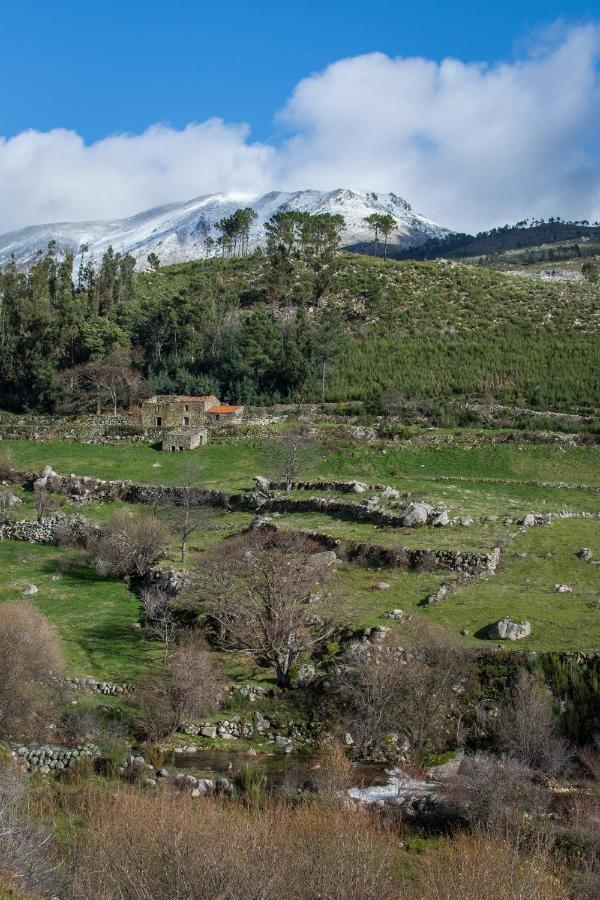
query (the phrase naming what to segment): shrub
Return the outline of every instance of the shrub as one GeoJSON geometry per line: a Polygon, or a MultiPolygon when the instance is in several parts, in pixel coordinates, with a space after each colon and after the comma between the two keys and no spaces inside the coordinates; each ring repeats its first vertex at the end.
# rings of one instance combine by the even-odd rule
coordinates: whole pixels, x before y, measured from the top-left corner
{"type": "Polygon", "coordinates": [[[457,772],[449,782],[444,793],[446,797],[455,803],[463,812],[464,816],[472,825],[498,831],[505,830],[508,824],[522,824],[523,814],[540,813],[546,810],[549,804],[549,794],[534,782],[534,773],[526,765],[511,757],[498,757],[484,752],[463,758],[457,772]]]}
{"type": "Polygon", "coordinates": [[[263,796],[267,781],[267,777],[265,767],[257,763],[251,762],[244,762],[239,768],[235,775],[234,782],[236,787],[248,801],[256,802],[263,796]]]}
{"type": "Polygon", "coordinates": [[[499,732],[498,737],[500,744],[507,752],[531,767],[551,776],[565,768],[572,756],[572,752],[566,739],[559,734],[558,723],[554,712],[552,695],[546,685],[530,675],[522,674],[518,679],[511,697],[504,705],[498,724],[499,732]]]}
{"type": "Polygon", "coordinates": [[[263,900],[325,898],[359,897],[363,900],[396,900],[401,894],[401,878],[394,870],[394,841],[360,813],[335,807],[302,804],[296,807],[283,803],[242,804],[206,798],[199,804],[190,803],[189,797],[166,791],[152,797],[134,786],[123,786],[113,795],[94,796],[74,846],[71,896],[76,900],[87,900],[91,897],[114,900],[169,900],[173,897],[220,897],[236,900],[259,897],[263,900]]]}
{"type": "Polygon", "coordinates": [[[111,577],[121,577],[126,576],[143,577],[162,558],[169,536],[169,531],[162,521],[152,516],[135,516],[125,510],[117,513],[103,530],[101,534],[90,547],[93,564],[98,574],[111,577]]]}
{"type": "Polygon", "coordinates": [[[143,736],[151,740],[157,740],[174,731],[178,726],[186,721],[211,714],[219,707],[224,695],[224,679],[215,657],[199,634],[190,633],[169,653],[164,674],[157,677],[149,675],[139,684],[136,693],[136,723],[143,736]]]}
{"type": "Polygon", "coordinates": [[[322,742],[315,760],[311,780],[314,787],[319,795],[329,799],[338,798],[345,798],[346,792],[353,782],[353,767],[340,743],[331,736],[322,742]]]}
{"type": "Polygon", "coordinates": [[[30,738],[42,734],[50,722],[54,719],[55,709],[50,690],[52,679],[62,671],[63,665],[62,652],[57,634],[46,618],[28,600],[0,603],[0,733],[5,736],[30,738]]]}

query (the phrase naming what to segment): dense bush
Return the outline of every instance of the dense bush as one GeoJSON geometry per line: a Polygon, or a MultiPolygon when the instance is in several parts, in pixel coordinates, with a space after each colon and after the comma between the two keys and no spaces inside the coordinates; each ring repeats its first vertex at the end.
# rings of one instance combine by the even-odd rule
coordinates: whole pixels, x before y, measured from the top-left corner
{"type": "Polygon", "coordinates": [[[53,722],[56,711],[52,698],[53,679],[61,674],[63,666],[62,653],[58,636],[46,618],[28,601],[24,599],[17,602],[7,602],[0,604],[0,736],[15,738],[31,738],[43,736],[48,726],[53,722]]]}

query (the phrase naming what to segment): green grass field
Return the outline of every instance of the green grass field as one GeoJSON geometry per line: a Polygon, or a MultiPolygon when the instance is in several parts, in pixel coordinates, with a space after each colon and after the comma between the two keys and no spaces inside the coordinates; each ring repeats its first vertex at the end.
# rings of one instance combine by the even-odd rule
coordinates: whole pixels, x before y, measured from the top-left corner
{"type": "MultiPolygon", "coordinates": [[[[599,450],[593,448],[534,445],[467,445],[462,445],[369,444],[347,441],[343,447],[330,428],[323,428],[323,450],[305,476],[382,482],[449,508],[451,516],[471,515],[477,521],[470,527],[383,529],[362,523],[345,522],[321,513],[284,514],[273,519],[280,528],[315,530],[343,539],[391,546],[488,552],[494,546],[507,546],[500,569],[493,578],[468,585],[433,608],[422,609],[420,603],[452,573],[425,573],[370,569],[345,564],[340,566],[332,587],[332,614],[353,627],[380,624],[402,627],[381,616],[395,607],[424,616],[457,634],[466,627],[469,645],[491,646],[480,637],[482,628],[504,615],[531,619],[533,635],[510,648],[541,650],[593,649],[600,647],[600,611],[589,606],[599,595],[600,568],[574,557],[581,546],[589,546],[597,559],[600,552],[599,520],[565,519],[520,533],[518,526],[480,520],[487,515],[519,517],[527,512],[556,512],[562,509],[599,513],[600,494],[592,489],[600,484],[599,450]],[[591,487],[575,489],[539,486],[534,481],[575,483],[591,487]],[[573,584],[573,594],[555,594],[555,583],[573,584]],[[378,580],[390,583],[389,591],[373,590],[378,580]],[[502,479],[515,480],[517,484],[501,484],[502,479]]],[[[158,656],[129,626],[139,615],[137,602],[124,583],[100,578],[79,563],[53,582],[63,550],[6,542],[0,545],[0,600],[19,598],[24,584],[32,581],[40,590],[32,599],[60,630],[71,672],[122,681],[135,677],[158,656]]],[[[252,488],[252,475],[265,471],[267,439],[243,435],[226,443],[212,443],[193,454],[163,454],[145,445],[89,445],[61,442],[2,441],[17,469],[39,470],[48,463],[63,474],[71,472],[150,483],[184,483],[191,459],[203,484],[233,492],[252,488]]],[[[203,555],[249,525],[252,513],[215,511],[189,539],[188,566],[200,565],[203,555]]],[[[79,510],[100,525],[125,504],[85,504],[76,507],[63,499],[63,511],[79,510]]],[[[33,518],[32,494],[16,487],[24,501],[16,515],[33,518]]],[[[179,564],[176,537],[168,546],[166,564],[179,564]]],[[[361,496],[339,495],[346,502],[360,502],[361,496]]],[[[152,514],[151,507],[137,507],[136,515],[152,514]]],[[[158,509],[158,514],[168,520],[170,511],[158,509]]]]}
{"type": "Polygon", "coordinates": [[[17,600],[23,597],[22,590],[25,585],[33,583],[39,590],[30,599],[57,629],[61,637],[68,669],[71,674],[122,681],[133,679],[157,659],[156,649],[142,640],[139,634],[129,626],[139,618],[137,601],[124,582],[99,577],[87,567],[78,563],[76,553],[50,547],[8,541],[0,543],[0,601],[17,600]],[[72,560],[73,568],[62,571],[61,560],[72,560]]]}
{"type": "Polygon", "coordinates": [[[532,528],[518,534],[510,544],[503,562],[495,576],[486,581],[473,583],[426,612],[431,619],[456,631],[467,627],[474,642],[480,630],[503,615],[530,620],[533,635],[517,644],[518,648],[538,651],[559,650],[597,650],[600,646],[600,609],[590,607],[591,602],[600,599],[600,566],[577,559],[576,554],[583,545],[592,549],[596,561],[600,555],[599,526],[598,521],[578,520],[559,520],[546,527],[532,528]],[[573,593],[555,593],[555,584],[567,584],[573,587],[573,593]],[[524,559],[517,554],[527,553],[524,559]]]}

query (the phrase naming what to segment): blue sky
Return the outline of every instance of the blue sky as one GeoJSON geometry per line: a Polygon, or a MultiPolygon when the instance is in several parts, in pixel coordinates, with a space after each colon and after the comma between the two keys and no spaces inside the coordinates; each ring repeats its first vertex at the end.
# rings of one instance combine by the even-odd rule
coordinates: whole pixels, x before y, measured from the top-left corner
{"type": "Polygon", "coordinates": [[[8,137],[30,127],[43,131],[58,127],[74,129],[89,142],[115,132],[138,132],[159,121],[178,127],[216,115],[233,122],[249,122],[256,139],[278,139],[279,128],[273,117],[300,79],[338,59],[379,50],[391,56],[424,56],[435,61],[452,55],[466,62],[510,59],[523,53],[534,31],[560,18],[578,22],[600,15],[600,3],[574,3],[563,0],[505,0],[501,2],[433,0],[358,3],[329,0],[230,2],[107,0],[91,4],[66,0],[2,4],[1,25],[0,82],[3,86],[0,133],[8,137]]]}
{"type": "Polygon", "coordinates": [[[92,5],[72,0],[3,4],[0,16],[0,233],[43,222],[124,217],[151,207],[221,191],[253,196],[270,190],[331,189],[342,187],[400,194],[420,212],[448,227],[471,231],[535,216],[600,219],[600,0],[579,3],[551,0],[369,2],[230,2],[223,4],[186,0],[101,0],[92,5]]]}

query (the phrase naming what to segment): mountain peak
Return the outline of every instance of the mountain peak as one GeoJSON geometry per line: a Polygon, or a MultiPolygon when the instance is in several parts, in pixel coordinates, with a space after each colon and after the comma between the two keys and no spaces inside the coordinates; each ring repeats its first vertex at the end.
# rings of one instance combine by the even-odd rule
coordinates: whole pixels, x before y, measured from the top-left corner
{"type": "Polygon", "coordinates": [[[221,192],[146,210],[123,220],[64,223],[33,226],[0,236],[0,265],[6,265],[13,255],[19,268],[26,268],[34,262],[37,254],[45,251],[50,241],[56,241],[60,248],[78,254],[83,245],[87,246],[86,257],[99,260],[109,246],[122,253],[129,253],[135,257],[140,269],[147,268],[147,255],[154,252],[164,264],[204,257],[206,253],[206,238],[219,236],[214,224],[241,206],[251,206],[258,215],[250,234],[250,247],[256,247],[263,241],[264,223],[279,210],[293,210],[314,213],[338,213],[344,216],[346,224],[343,236],[343,246],[363,249],[373,239],[364,219],[373,212],[389,213],[396,219],[397,227],[389,238],[389,250],[417,245],[433,237],[442,237],[449,232],[413,210],[407,201],[393,193],[380,193],[344,188],[329,191],[309,189],[293,192],[272,191],[260,196],[242,192],[221,192]]]}

